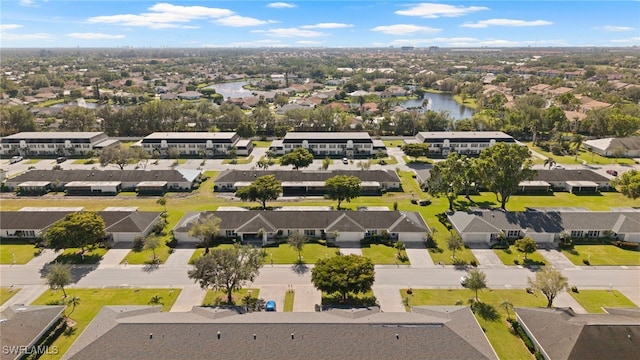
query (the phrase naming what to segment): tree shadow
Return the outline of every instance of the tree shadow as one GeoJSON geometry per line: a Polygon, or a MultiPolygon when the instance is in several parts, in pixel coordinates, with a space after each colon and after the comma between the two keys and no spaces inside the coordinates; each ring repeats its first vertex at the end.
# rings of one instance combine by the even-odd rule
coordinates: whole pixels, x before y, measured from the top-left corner
{"type": "Polygon", "coordinates": [[[150,263],[152,264],[147,264],[143,266],[142,271],[149,273],[151,273],[159,269],[159,264],[155,263],[150,263]]]}
{"type": "Polygon", "coordinates": [[[497,310],[493,305],[485,303],[478,301],[474,301],[472,305],[471,304],[472,311],[480,317],[485,320],[494,322],[499,320],[501,316],[497,310]]]}
{"type": "Polygon", "coordinates": [[[79,253],[65,254],[61,254],[52,262],[57,263],[61,263],[83,265],[87,265],[98,264],[102,258],[102,255],[98,254],[85,254],[84,256],[78,252],[79,253]]]}
{"type": "Polygon", "coordinates": [[[299,262],[291,266],[292,271],[297,274],[300,275],[302,275],[308,273],[310,270],[308,266],[303,262],[299,262]]]}
{"type": "Polygon", "coordinates": [[[342,299],[341,294],[337,293],[332,294],[323,294],[322,297],[321,303],[323,307],[343,308],[362,307],[366,307],[373,306],[377,305],[377,298],[373,295],[368,295],[356,296],[349,294],[346,299],[342,299]]]}

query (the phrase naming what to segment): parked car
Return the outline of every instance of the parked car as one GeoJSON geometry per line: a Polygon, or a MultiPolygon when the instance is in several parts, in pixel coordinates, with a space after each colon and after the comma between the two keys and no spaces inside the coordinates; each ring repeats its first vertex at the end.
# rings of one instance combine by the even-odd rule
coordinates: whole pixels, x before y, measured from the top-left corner
{"type": "Polygon", "coordinates": [[[349,160],[347,158],[343,158],[342,160],[343,164],[349,164],[349,160]]]}
{"type": "Polygon", "coordinates": [[[606,173],[613,176],[618,176],[618,172],[615,170],[609,169],[611,170],[607,170],[606,173]]]}
{"type": "Polygon", "coordinates": [[[13,156],[10,160],[10,164],[11,164],[19,162],[23,160],[23,157],[21,156],[13,156]]]}
{"type": "Polygon", "coordinates": [[[468,279],[468,275],[465,275],[460,278],[460,282],[461,286],[466,287],[466,284],[468,279]]]}
{"type": "Polygon", "coordinates": [[[265,311],[270,312],[275,312],[276,310],[276,303],[274,300],[270,300],[266,302],[265,311]]]}
{"type": "Polygon", "coordinates": [[[57,163],[62,163],[66,161],[68,159],[65,157],[58,157],[56,160],[57,163]]]}
{"type": "Polygon", "coordinates": [[[565,167],[561,165],[556,165],[555,164],[554,169],[565,169],[565,167]]]}

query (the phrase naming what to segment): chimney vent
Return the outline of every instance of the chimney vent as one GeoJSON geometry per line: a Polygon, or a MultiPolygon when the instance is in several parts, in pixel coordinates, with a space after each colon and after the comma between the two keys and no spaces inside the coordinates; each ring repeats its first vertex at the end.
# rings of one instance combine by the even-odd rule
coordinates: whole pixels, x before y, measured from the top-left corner
{"type": "Polygon", "coordinates": [[[150,333],[149,335],[149,339],[153,339],[153,333],[150,333]]]}
{"type": "Polygon", "coordinates": [[[219,330],[217,333],[217,339],[219,340],[221,338],[221,334],[219,330]]]}
{"type": "Polygon", "coordinates": [[[294,340],[294,333],[291,333],[291,339],[294,340]]]}

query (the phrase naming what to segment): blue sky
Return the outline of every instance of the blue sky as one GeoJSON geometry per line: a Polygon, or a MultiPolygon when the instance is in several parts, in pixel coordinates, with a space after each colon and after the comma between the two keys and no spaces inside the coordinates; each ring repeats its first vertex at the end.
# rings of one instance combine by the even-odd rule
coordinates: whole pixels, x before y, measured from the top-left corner
{"type": "Polygon", "coordinates": [[[640,46],[640,0],[618,1],[454,1],[421,2],[395,1],[316,1],[309,0],[280,2],[255,0],[217,1],[168,0],[164,1],[110,0],[0,0],[0,47],[247,47],[384,47],[395,46],[438,47],[591,46],[640,46]]]}

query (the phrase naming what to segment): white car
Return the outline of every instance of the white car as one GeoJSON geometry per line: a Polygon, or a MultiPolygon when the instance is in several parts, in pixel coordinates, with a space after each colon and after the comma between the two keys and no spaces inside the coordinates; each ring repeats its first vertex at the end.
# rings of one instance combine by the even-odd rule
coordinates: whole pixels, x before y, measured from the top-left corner
{"type": "Polygon", "coordinates": [[[466,287],[466,284],[468,279],[468,275],[465,275],[460,278],[460,282],[461,286],[466,287]]]}
{"type": "Polygon", "coordinates": [[[13,156],[10,160],[10,164],[11,164],[19,162],[23,160],[23,157],[21,156],[13,156]]]}
{"type": "Polygon", "coordinates": [[[349,162],[348,158],[343,158],[342,160],[343,164],[349,164],[349,162]]]}
{"type": "Polygon", "coordinates": [[[565,169],[565,167],[561,165],[556,165],[555,164],[554,169],[565,169]]]}

